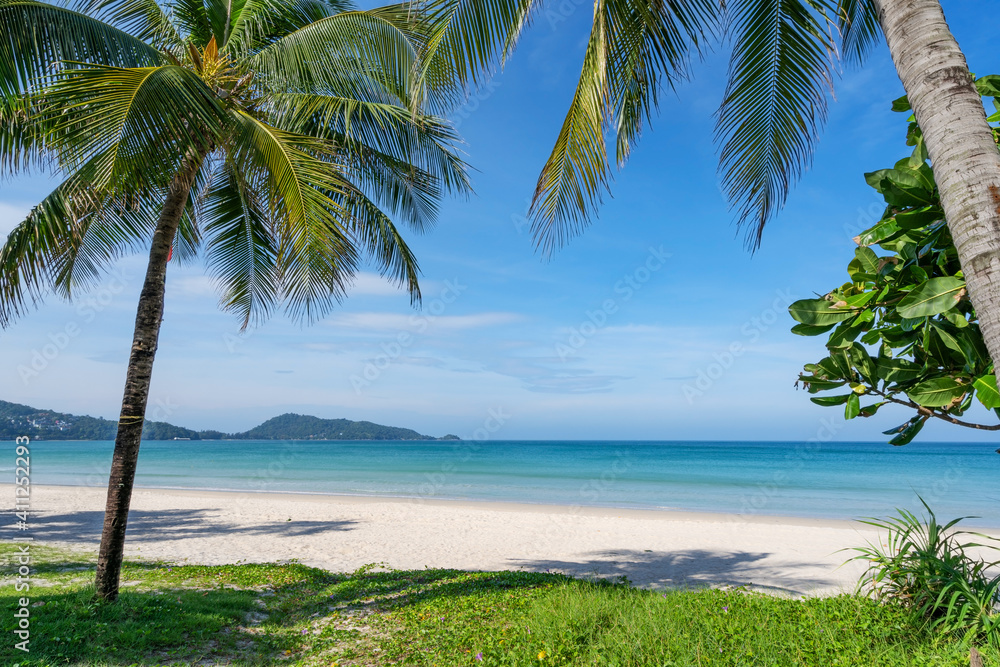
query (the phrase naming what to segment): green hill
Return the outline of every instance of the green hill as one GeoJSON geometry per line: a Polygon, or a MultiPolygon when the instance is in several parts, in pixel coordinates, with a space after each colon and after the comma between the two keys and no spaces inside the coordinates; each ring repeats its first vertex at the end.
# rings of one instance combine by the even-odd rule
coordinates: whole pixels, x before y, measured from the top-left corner
{"type": "MultiPolygon", "coordinates": [[[[205,439],[318,440],[458,440],[457,436],[449,435],[439,438],[423,435],[410,429],[380,425],[365,421],[357,422],[345,419],[323,419],[311,416],[288,413],[271,419],[256,427],[242,433],[226,434],[216,430],[196,431],[163,422],[145,421],[143,433],[143,440],[205,439]]],[[[106,419],[75,415],[30,407],[0,400],[0,440],[11,440],[20,436],[28,436],[35,440],[114,440],[118,423],[106,419]]]]}

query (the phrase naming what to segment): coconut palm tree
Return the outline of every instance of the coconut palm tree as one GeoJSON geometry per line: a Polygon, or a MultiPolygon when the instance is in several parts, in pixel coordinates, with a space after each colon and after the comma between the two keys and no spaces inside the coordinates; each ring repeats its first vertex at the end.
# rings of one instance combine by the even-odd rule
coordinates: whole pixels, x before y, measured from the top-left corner
{"type": "MultiPolygon", "coordinates": [[[[1000,159],[984,110],[964,57],[946,22],[938,0],[594,0],[592,26],[576,91],[552,151],[541,170],[531,208],[534,235],[543,253],[550,253],[588,225],[608,188],[612,161],[623,167],[644,126],[655,112],[659,90],[690,74],[690,62],[721,36],[732,43],[728,83],[716,118],[722,185],[746,229],[749,246],[758,247],[766,224],[780,210],[794,181],[809,164],[824,119],[840,53],[850,63],[861,63],[882,32],[927,145],[948,223],[991,357],[1000,360],[1000,159]],[[614,159],[609,155],[608,136],[614,137],[614,159]]],[[[446,78],[473,87],[510,56],[521,32],[542,13],[555,25],[581,2],[543,4],[538,0],[432,0],[425,6],[433,24],[423,71],[429,82],[446,78]]]]}
{"type": "Polygon", "coordinates": [[[51,291],[70,299],[126,253],[148,249],[149,262],[139,301],[115,446],[96,579],[98,597],[116,599],[132,485],[163,310],[167,264],[201,254],[221,293],[221,308],[234,313],[245,328],[282,307],[292,318],[311,323],[346,296],[352,277],[366,259],[419,300],[418,265],[392,218],[396,217],[418,231],[432,222],[444,193],[468,191],[467,168],[455,151],[456,137],[448,124],[426,111],[443,94],[429,81],[416,86],[412,73],[425,39],[403,7],[358,11],[345,0],[176,0],[80,0],[64,7],[31,0],[0,0],[0,168],[6,176],[45,166],[65,178],[10,235],[0,254],[0,325],[6,325],[51,291]]]}

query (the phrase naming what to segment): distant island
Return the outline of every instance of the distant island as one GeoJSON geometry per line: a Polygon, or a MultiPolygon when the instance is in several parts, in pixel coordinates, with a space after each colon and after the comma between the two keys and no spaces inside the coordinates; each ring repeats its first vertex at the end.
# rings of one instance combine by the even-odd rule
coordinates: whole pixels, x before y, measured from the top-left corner
{"type": "MultiPolygon", "coordinates": [[[[324,419],[312,416],[287,413],[268,420],[245,432],[229,434],[213,430],[197,431],[163,422],[145,421],[142,440],[336,440],[461,440],[456,436],[451,434],[438,438],[421,434],[411,429],[381,425],[366,421],[354,421],[346,419],[324,419]]],[[[0,400],[0,440],[11,440],[22,435],[43,440],[114,440],[118,423],[107,419],[61,413],[0,400]]]]}

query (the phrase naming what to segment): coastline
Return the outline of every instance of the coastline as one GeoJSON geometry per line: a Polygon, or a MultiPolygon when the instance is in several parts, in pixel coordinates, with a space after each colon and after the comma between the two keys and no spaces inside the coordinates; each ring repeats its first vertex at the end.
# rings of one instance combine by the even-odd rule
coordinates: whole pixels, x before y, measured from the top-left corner
{"type": "MultiPolygon", "coordinates": [[[[858,522],[758,515],[746,517],[698,512],[427,499],[135,488],[126,547],[126,557],[205,564],[295,560],[332,571],[352,571],[365,564],[380,563],[399,569],[448,568],[472,570],[532,570],[602,578],[627,577],[633,584],[649,588],[733,585],[790,595],[825,595],[851,591],[864,568],[847,550],[877,538],[875,530],[858,522]]],[[[31,500],[31,534],[37,544],[94,552],[99,542],[106,490],[98,487],[33,486],[31,500]]],[[[2,484],[0,492],[13,500],[14,485],[2,484]]]]}

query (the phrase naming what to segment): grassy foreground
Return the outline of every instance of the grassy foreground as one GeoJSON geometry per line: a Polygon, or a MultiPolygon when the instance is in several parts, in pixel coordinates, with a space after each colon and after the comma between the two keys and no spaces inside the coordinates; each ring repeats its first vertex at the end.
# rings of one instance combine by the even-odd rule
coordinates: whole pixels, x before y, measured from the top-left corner
{"type": "MultiPolygon", "coordinates": [[[[371,567],[349,574],[332,573],[298,564],[239,564],[216,567],[129,562],[123,573],[123,593],[117,605],[94,604],[92,597],[93,560],[87,556],[34,547],[30,654],[15,650],[13,613],[20,595],[12,586],[12,547],[0,547],[4,584],[0,589],[4,639],[0,649],[0,665],[41,666],[274,665],[330,666],[367,665],[581,665],[666,667],[686,665],[949,666],[969,666],[969,649],[955,641],[930,636],[911,626],[902,611],[853,596],[798,601],[735,590],[649,592],[622,585],[595,584],[556,575],[515,572],[474,573],[450,570],[386,571],[371,567]]],[[[998,653],[982,648],[985,665],[1000,665],[998,653]]]]}

